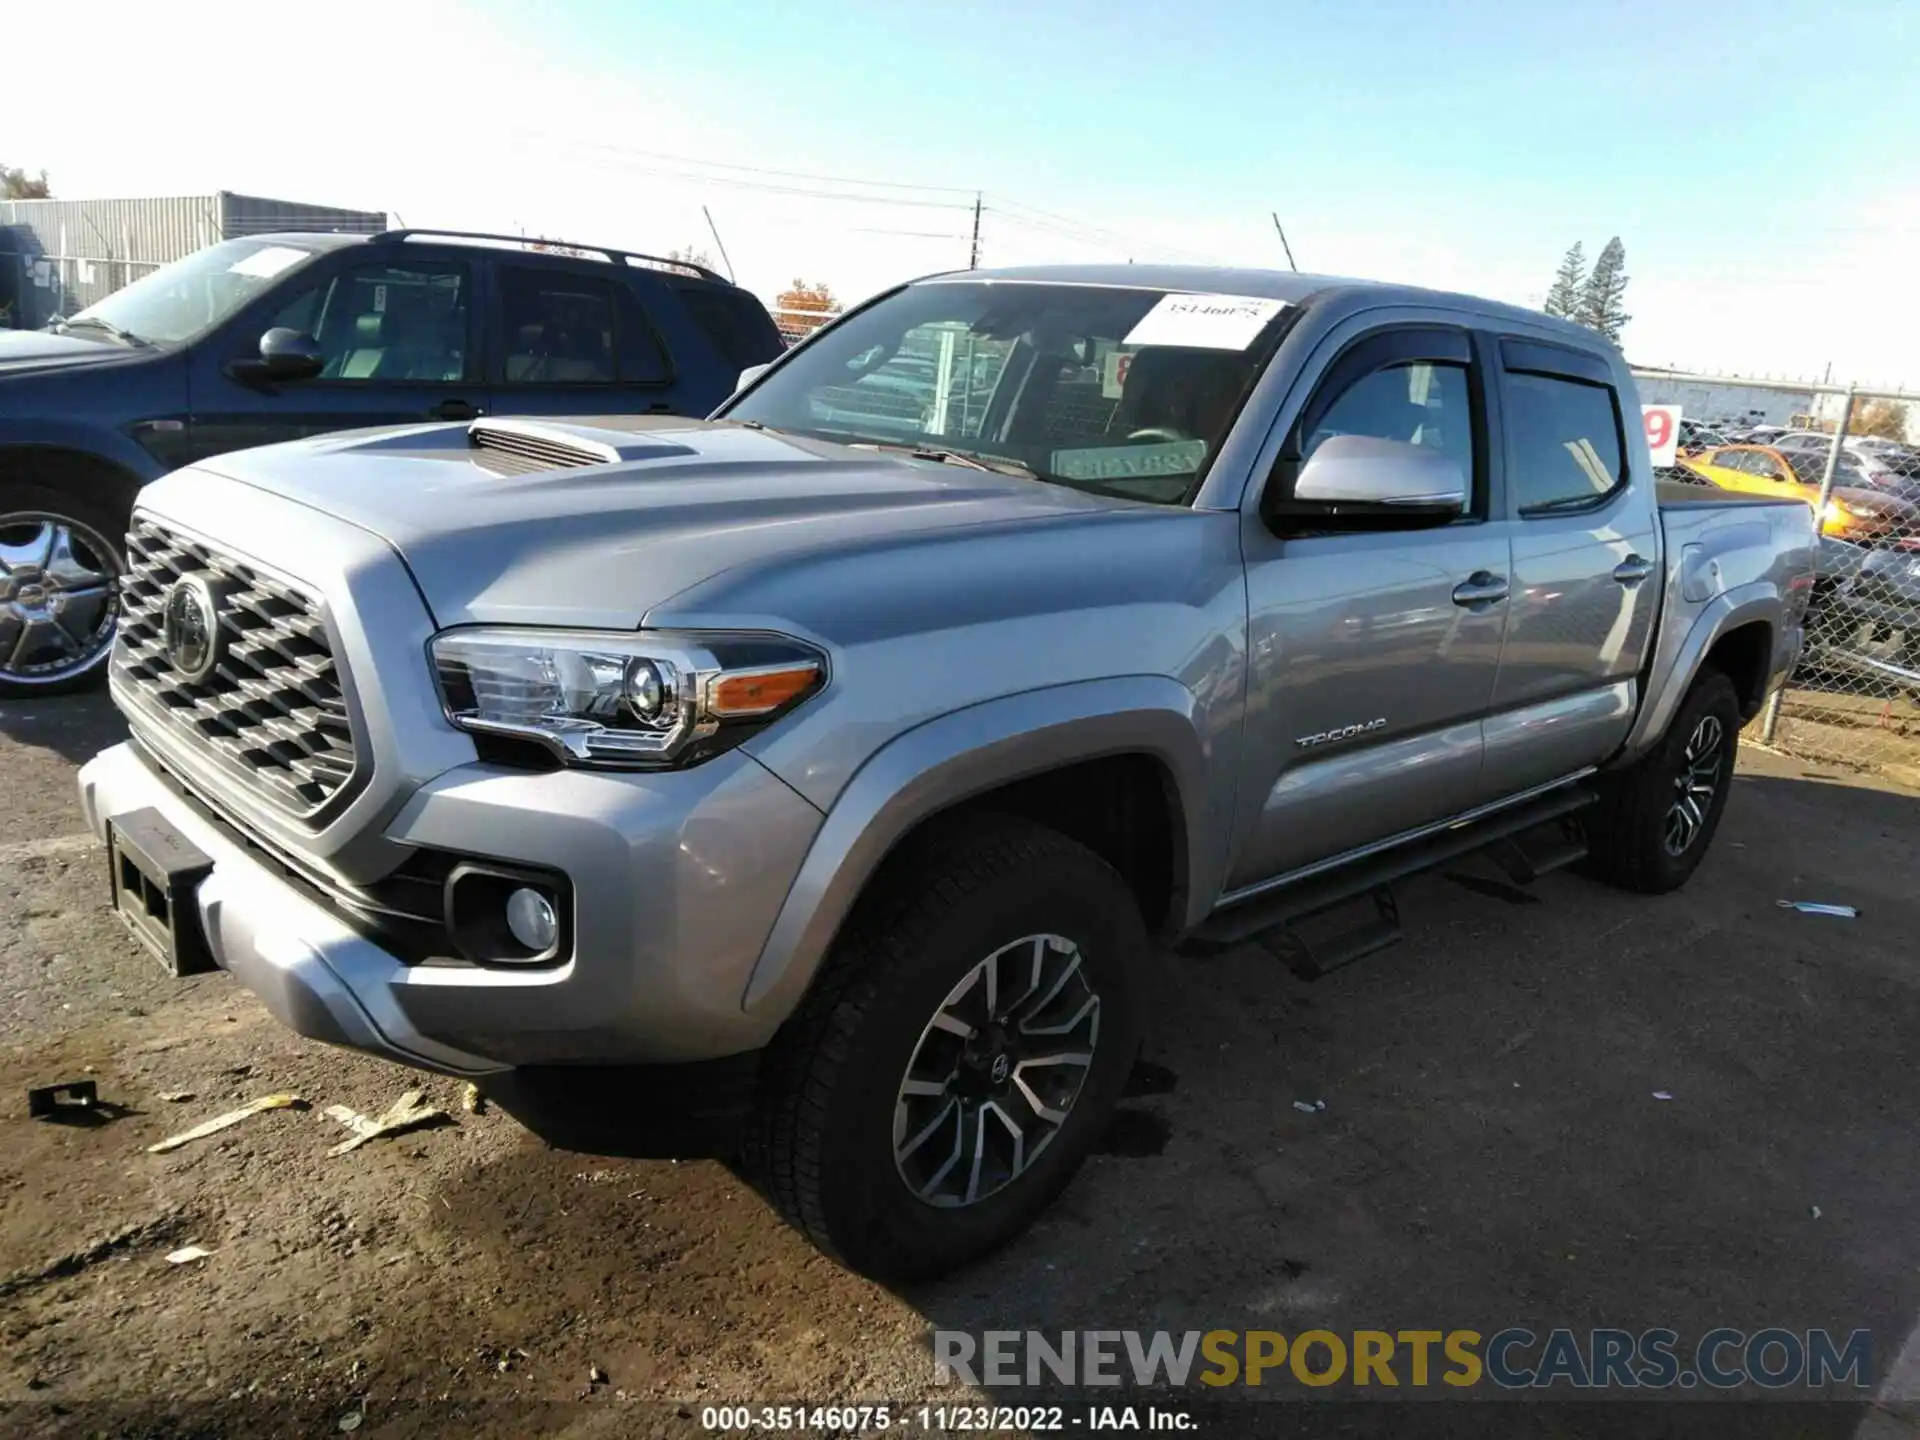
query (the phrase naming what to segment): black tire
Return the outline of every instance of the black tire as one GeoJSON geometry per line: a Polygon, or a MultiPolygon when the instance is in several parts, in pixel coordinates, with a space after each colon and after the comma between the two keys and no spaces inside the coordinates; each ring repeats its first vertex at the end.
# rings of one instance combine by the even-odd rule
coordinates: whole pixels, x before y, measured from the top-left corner
{"type": "Polygon", "coordinates": [[[1587,812],[1588,870],[1598,878],[1620,888],[1647,894],[1666,893],[1686,884],[1712,842],[1730,791],[1741,721],[1740,704],[1733,682],[1718,669],[1705,669],[1696,678],[1660,741],[1634,765],[1600,779],[1600,802],[1587,812]],[[1700,772],[1688,753],[1710,726],[1718,726],[1717,769],[1709,797],[1699,795],[1700,772]],[[1682,782],[1691,772],[1695,783],[1688,791],[1698,813],[1682,845],[1675,849],[1675,825],[1686,826],[1686,816],[1676,823],[1674,812],[1681,800],[1682,782]]]}
{"type": "MultiPolygon", "coordinates": [[[[0,555],[30,545],[34,527],[47,520],[67,526],[82,562],[88,569],[110,569],[115,579],[125,573],[128,514],[114,512],[89,496],[71,494],[36,484],[0,482],[0,555]]],[[[104,642],[68,667],[42,668],[23,656],[16,668],[11,644],[4,641],[16,617],[12,609],[17,592],[4,564],[0,564],[0,669],[0,700],[16,700],[67,693],[97,685],[105,676],[112,634],[111,615],[104,632],[104,642]]]]}
{"type": "MultiPolygon", "coordinates": [[[[1140,1046],[1140,983],[1149,945],[1135,899],[1117,874],[1093,852],[1055,832],[1014,817],[986,816],[958,825],[888,863],[768,1056],[764,1096],[748,1147],[748,1171],[788,1221],[822,1250],[861,1273],[890,1282],[931,1278],[983,1257],[1025,1228],[1072,1179],[1111,1114],[1140,1046]],[[1049,934],[1075,944],[1087,990],[1098,997],[1098,1033],[1076,1097],[1035,1158],[999,1189],[965,1205],[939,1207],[910,1190],[904,1171],[918,1156],[895,1161],[895,1112],[910,1065],[923,1065],[927,1044],[959,1043],[935,1034],[931,1022],[963,979],[1004,946],[1049,934]]],[[[971,1101],[930,1099],[928,1106],[957,1103],[956,1137],[968,1133],[969,1102],[982,1135],[988,1128],[977,1092],[971,1101]]],[[[1064,951],[1037,948],[1020,954],[1073,969],[1064,951]]],[[[956,1059],[951,1085],[960,1086],[969,1061],[956,1059]]],[[[1019,1112],[1038,1131],[1039,1117],[1019,1112]]],[[[994,1068],[974,1066],[976,1079],[994,1068]]]]}

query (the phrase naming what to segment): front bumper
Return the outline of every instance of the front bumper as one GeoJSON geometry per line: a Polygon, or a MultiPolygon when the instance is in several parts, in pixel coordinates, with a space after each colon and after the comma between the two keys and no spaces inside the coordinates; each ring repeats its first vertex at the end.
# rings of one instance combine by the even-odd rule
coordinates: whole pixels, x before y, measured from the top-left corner
{"type": "Polygon", "coordinates": [[[524,1066],[684,1063],[741,1054],[764,1047],[778,1021],[741,1008],[751,971],[822,816],[758,763],[736,751],[688,771],[640,775],[566,771],[532,774],[478,764],[459,766],[417,790],[385,828],[390,842],[563,871],[571,880],[573,952],[552,966],[517,968],[446,961],[412,963],[374,941],[350,910],[330,898],[325,875],[297,880],[263,848],[170,785],[133,743],[104,751],[81,770],[78,783],[89,825],[104,838],[109,818],[151,806],[214,861],[195,894],[199,916],[214,960],[299,1033],[427,1070],[471,1076],[524,1066]]]}

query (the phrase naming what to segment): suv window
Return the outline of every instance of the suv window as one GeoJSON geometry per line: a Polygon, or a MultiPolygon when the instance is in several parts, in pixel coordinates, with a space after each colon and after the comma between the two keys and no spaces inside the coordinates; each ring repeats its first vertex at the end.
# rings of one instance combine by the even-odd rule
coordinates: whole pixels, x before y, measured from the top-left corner
{"type": "Polygon", "coordinates": [[[1303,461],[1326,440],[1337,435],[1354,435],[1413,443],[1440,451],[1457,463],[1463,480],[1471,486],[1475,475],[1470,391],[1467,366],[1441,362],[1417,361],[1389,365],[1359,378],[1328,406],[1300,448],[1303,461]]]}
{"type": "Polygon", "coordinates": [[[351,265],[295,296],[278,311],[270,324],[299,330],[315,338],[325,358],[319,381],[448,382],[470,378],[469,328],[471,284],[469,266],[457,263],[417,262],[404,265],[351,265]]]}
{"type": "Polygon", "coordinates": [[[628,287],[608,281],[557,270],[506,267],[501,270],[502,312],[504,319],[504,379],[511,384],[562,384],[661,383],[669,377],[666,359],[655,334],[628,287]]]}
{"type": "Polygon", "coordinates": [[[1617,489],[1625,480],[1618,405],[1612,387],[1543,374],[1508,371],[1504,391],[1509,479],[1521,515],[1572,508],[1597,501],[1617,489]]]}
{"type": "Polygon", "coordinates": [[[773,360],[785,347],[771,319],[755,299],[746,292],[699,284],[687,284],[674,287],[698,327],[728,362],[742,369],[773,360]]]}

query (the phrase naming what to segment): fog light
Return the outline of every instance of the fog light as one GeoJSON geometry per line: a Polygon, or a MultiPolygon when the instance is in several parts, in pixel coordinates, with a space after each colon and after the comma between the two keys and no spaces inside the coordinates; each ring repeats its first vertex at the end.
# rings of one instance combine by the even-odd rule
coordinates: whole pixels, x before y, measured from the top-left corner
{"type": "Polygon", "coordinates": [[[557,942],[559,930],[558,917],[551,901],[539,891],[528,887],[514,889],[508,896],[505,909],[508,929],[516,941],[536,954],[541,954],[551,949],[557,942]]]}

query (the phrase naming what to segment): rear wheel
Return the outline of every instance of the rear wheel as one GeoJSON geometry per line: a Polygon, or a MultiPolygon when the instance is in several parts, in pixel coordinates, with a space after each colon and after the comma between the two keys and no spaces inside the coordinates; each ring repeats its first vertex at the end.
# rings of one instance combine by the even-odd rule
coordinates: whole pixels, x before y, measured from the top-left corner
{"type": "Polygon", "coordinates": [[[61,693],[93,683],[104,673],[118,613],[118,584],[125,567],[125,518],[109,515],[90,501],[38,486],[0,484],[0,698],[13,699],[61,693]]]}
{"type": "Polygon", "coordinates": [[[1661,740],[1636,764],[1600,780],[1601,801],[1588,813],[1589,869],[1609,884],[1644,893],[1664,893],[1682,886],[1701,862],[1720,821],[1729,794],[1741,720],[1739,701],[1733,682],[1722,672],[1708,668],[1697,677],[1661,740]]]}
{"type": "Polygon", "coordinates": [[[985,1255],[1027,1226],[1068,1183],[1091,1148],[1120,1093],[1139,1044],[1138,976],[1148,945],[1135,900],[1115,872],[1083,846],[1023,820],[995,817],[969,823],[889,867],[769,1057],[768,1086],[751,1159],[757,1177],[786,1218],[824,1250],[877,1279],[932,1277],[985,1255]]]}

